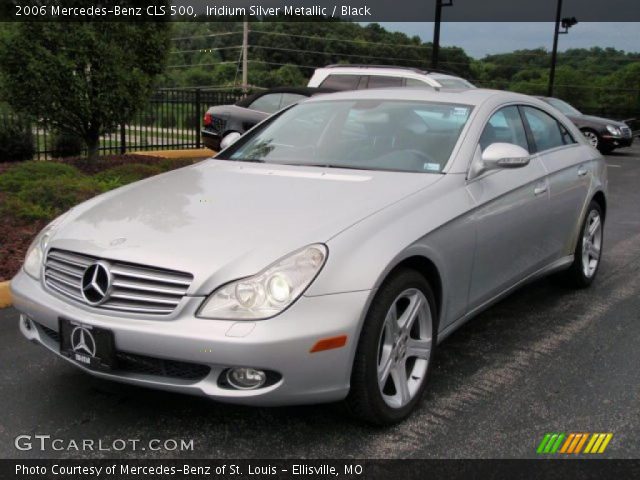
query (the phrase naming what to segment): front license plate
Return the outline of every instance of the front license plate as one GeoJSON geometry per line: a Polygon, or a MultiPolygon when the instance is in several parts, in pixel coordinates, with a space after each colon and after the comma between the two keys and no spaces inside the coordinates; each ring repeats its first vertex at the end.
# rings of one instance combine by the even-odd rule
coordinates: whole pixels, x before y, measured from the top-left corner
{"type": "Polygon", "coordinates": [[[60,330],[61,337],[60,348],[61,354],[89,368],[99,370],[109,370],[114,368],[116,359],[113,332],[109,330],[95,327],[64,319],[60,319],[60,330]]]}

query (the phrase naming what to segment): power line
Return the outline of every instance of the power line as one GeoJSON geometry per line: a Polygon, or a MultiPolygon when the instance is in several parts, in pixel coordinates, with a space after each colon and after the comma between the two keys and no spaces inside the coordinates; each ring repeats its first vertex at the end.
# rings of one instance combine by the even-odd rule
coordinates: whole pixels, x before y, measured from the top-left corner
{"type": "Polygon", "coordinates": [[[181,68],[208,66],[212,66],[228,64],[235,64],[238,62],[234,61],[220,61],[222,62],[205,63],[185,64],[173,65],[169,65],[165,68],[181,68]]]}
{"type": "Polygon", "coordinates": [[[256,48],[268,50],[295,52],[336,56],[344,57],[365,58],[389,60],[407,61],[415,63],[420,63],[419,59],[412,58],[390,57],[377,56],[362,54],[349,54],[334,52],[328,52],[315,50],[311,50],[276,47],[270,47],[259,45],[250,45],[251,48],[256,48]]]}
{"type": "Polygon", "coordinates": [[[195,53],[195,52],[206,53],[212,53],[216,51],[228,50],[231,49],[242,48],[241,44],[234,46],[216,47],[199,49],[183,50],[175,50],[170,52],[170,54],[195,53]]]}
{"type": "Polygon", "coordinates": [[[175,37],[170,40],[174,41],[177,41],[193,39],[198,38],[209,38],[227,36],[242,33],[242,31],[235,31],[233,32],[226,32],[207,34],[198,35],[183,37],[175,37]]]}
{"type": "Polygon", "coordinates": [[[253,30],[252,28],[251,33],[256,33],[268,35],[284,36],[288,37],[312,39],[322,41],[332,41],[344,43],[361,44],[368,44],[380,46],[386,46],[406,48],[431,49],[431,46],[416,45],[375,42],[360,40],[352,40],[328,38],[323,37],[292,34],[277,32],[271,32],[259,30],[253,30]]]}

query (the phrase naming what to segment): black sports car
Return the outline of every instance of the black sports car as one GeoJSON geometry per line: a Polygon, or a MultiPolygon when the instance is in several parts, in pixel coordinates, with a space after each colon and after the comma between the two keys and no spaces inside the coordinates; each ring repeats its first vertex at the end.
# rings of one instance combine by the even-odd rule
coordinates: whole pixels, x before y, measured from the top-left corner
{"type": "Polygon", "coordinates": [[[593,116],[586,115],[581,112],[566,102],[557,98],[549,97],[538,97],[542,100],[548,103],[560,111],[570,119],[583,133],[593,147],[598,149],[601,153],[608,153],[617,148],[630,146],[633,142],[633,136],[630,127],[624,122],[593,116]]]}
{"type": "Polygon", "coordinates": [[[242,134],[249,129],[272,114],[284,108],[305,98],[319,94],[332,92],[333,89],[301,87],[279,87],[253,94],[242,99],[233,105],[222,105],[209,108],[204,117],[204,124],[201,133],[202,139],[205,146],[215,151],[219,151],[221,142],[228,134],[242,134]]]}

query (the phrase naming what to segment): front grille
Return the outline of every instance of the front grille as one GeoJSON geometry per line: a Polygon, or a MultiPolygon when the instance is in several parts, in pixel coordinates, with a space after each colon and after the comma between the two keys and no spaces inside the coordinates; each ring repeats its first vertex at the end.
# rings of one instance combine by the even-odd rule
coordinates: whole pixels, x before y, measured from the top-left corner
{"type": "MultiPolygon", "coordinates": [[[[193,279],[191,274],[142,266],[128,263],[105,260],[112,278],[111,286],[107,294],[107,300],[94,308],[141,314],[169,314],[173,312],[186,293],[193,279]]],[[[47,255],[44,271],[44,278],[46,286],[60,294],[84,304],[88,304],[82,293],[82,278],[86,269],[101,259],[91,256],[55,249],[51,249],[47,255]]]]}
{"type": "Polygon", "coordinates": [[[628,127],[621,127],[620,129],[623,137],[628,138],[629,138],[632,136],[632,132],[630,128],[628,127]]]}
{"type": "MultiPolygon", "coordinates": [[[[195,381],[200,380],[208,375],[210,371],[210,367],[204,365],[178,361],[145,356],[123,352],[116,352],[116,357],[117,361],[115,371],[151,375],[195,381]]],[[[59,333],[39,323],[36,325],[44,334],[57,343],[60,344],[60,337],[59,333]]]]}

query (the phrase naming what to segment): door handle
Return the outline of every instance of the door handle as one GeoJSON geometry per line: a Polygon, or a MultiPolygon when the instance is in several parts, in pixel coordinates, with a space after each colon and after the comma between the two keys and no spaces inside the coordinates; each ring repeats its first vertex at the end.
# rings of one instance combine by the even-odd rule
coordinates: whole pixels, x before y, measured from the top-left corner
{"type": "Polygon", "coordinates": [[[547,184],[545,183],[539,183],[534,189],[534,193],[537,197],[538,196],[547,192],[547,184]]]}
{"type": "Polygon", "coordinates": [[[578,176],[581,177],[587,175],[588,171],[589,170],[585,167],[581,166],[578,170],[578,176]]]}

